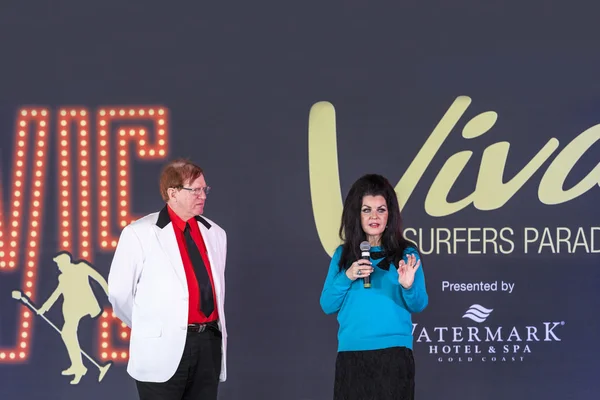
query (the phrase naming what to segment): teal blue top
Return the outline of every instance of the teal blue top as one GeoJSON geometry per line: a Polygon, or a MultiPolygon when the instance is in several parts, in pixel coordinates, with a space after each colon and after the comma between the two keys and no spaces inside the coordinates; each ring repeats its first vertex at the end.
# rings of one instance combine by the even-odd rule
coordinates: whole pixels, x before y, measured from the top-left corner
{"type": "MultiPolygon", "coordinates": [[[[411,314],[421,312],[428,305],[428,300],[422,262],[415,274],[413,285],[409,289],[405,289],[398,283],[399,275],[396,266],[391,263],[388,271],[377,267],[380,260],[370,260],[375,270],[370,274],[371,288],[363,288],[363,279],[359,278],[353,281],[347,277],[346,270],[339,271],[338,265],[343,247],[339,246],[332,257],[320,300],[321,307],[326,314],[338,313],[339,330],[338,335],[338,351],[352,351],[373,350],[399,346],[412,349],[413,342],[411,314]]],[[[417,262],[420,258],[414,247],[408,247],[404,253],[404,261],[407,262],[407,254],[415,254],[417,262]]],[[[382,247],[372,247],[371,252],[382,251],[382,247]]]]}

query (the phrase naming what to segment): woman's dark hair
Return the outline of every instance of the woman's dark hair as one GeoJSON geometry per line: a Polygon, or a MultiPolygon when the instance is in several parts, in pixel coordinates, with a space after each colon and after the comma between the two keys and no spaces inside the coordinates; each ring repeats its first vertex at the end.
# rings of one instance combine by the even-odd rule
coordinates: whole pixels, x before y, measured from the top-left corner
{"type": "Polygon", "coordinates": [[[375,196],[382,195],[387,203],[388,215],[387,225],[381,237],[381,246],[385,253],[385,259],[379,264],[385,267],[392,263],[396,266],[403,256],[404,250],[408,247],[417,247],[403,236],[402,229],[402,221],[397,197],[393,187],[385,177],[375,174],[367,174],[358,179],[352,186],[345,199],[339,235],[343,242],[341,258],[339,264],[340,271],[347,269],[352,263],[360,258],[360,243],[366,240],[366,235],[361,226],[361,212],[363,197],[368,195],[375,196]]]}

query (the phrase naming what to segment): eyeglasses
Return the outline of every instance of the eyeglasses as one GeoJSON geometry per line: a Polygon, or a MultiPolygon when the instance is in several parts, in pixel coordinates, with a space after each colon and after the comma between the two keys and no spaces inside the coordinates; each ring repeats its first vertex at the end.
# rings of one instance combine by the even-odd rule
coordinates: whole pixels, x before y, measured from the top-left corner
{"type": "Polygon", "coordinates": [[[210,193],[211,187],[209,186],[205,186],[207,187],[195,188],[191,188],[181,187],[179,188],[189,192],[193,195],[195,196],[199,196],[201,194],[200,193],[204,192],[205,195],[208,195],[210,193]]]}

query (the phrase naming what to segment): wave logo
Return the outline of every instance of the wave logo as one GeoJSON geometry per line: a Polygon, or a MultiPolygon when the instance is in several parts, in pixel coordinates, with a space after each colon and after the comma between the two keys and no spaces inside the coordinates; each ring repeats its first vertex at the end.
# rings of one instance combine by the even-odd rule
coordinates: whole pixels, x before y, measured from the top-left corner
{"type": "Polygon", "coordinates": [[[485,321],[489,316],[494,309],[488,309],[478,304],[474,304],[470,306],[462,317],[463,318],[468,318],[476,322],[481,323],[485,321]]]}

